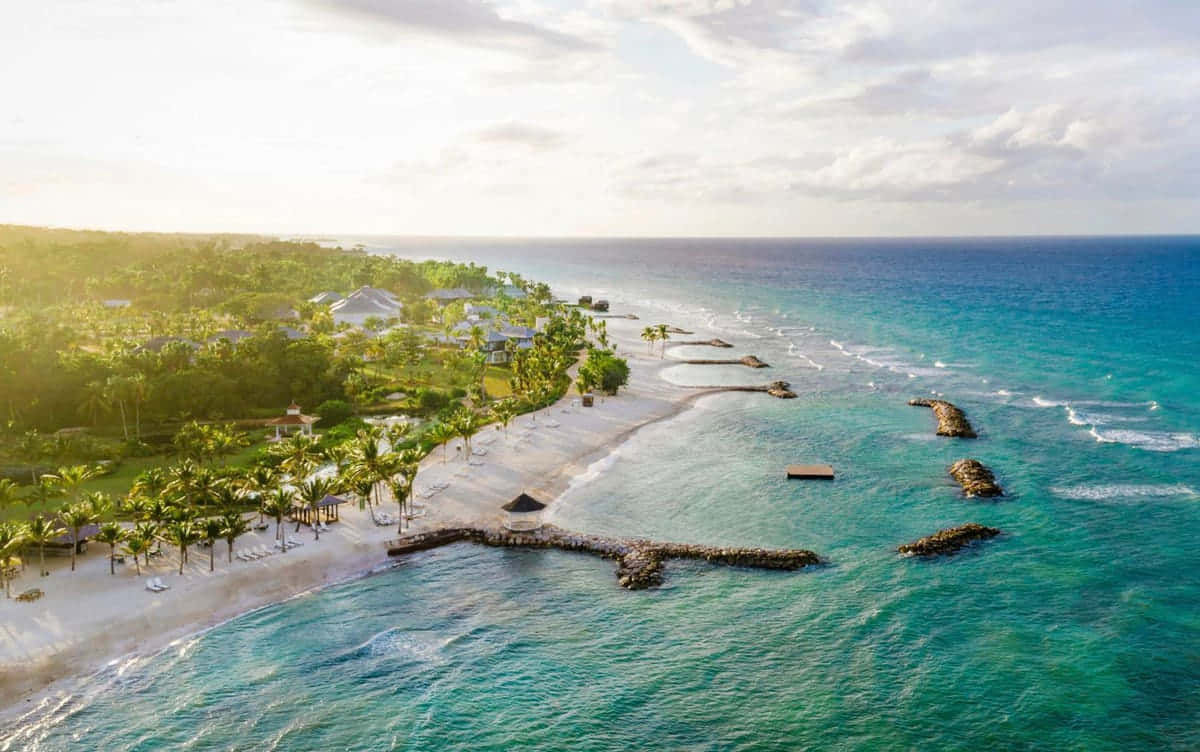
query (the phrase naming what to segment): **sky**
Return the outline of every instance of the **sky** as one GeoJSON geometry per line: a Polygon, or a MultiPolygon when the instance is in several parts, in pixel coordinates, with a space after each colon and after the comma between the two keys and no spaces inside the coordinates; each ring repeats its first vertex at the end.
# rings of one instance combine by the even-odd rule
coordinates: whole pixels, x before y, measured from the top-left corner
{"type": "Polygon", "coordinates": [[[1200,3],[1193,0],[902,0],[47,0],[0,3],[0,223],[139,230],[338,234],[533,236],[786,236],[1200,233],[1200,3]]]}

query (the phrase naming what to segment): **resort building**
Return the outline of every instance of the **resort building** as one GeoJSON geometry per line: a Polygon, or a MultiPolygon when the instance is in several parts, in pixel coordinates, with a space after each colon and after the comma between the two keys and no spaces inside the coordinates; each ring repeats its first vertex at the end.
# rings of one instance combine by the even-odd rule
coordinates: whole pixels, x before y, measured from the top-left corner
{"type": "Polygon", "coordinates": [[[426,299],[432,300],[440,306],[444,306],[452,302],[460,300],[470,300],[474,298],[474,294],[464,288],[453,288],[449,289],[440,289],[434,290],[426,295],[426,299]]]}
{"type": "Polygon", "coordinates": [[[478,305],[469,303],[464,306],[464,313],[467,320],[472,321],[488,320],[495,321],[503,318],[503,314],[499,310],[492,306],[484,305],[478,305]]]}
{"type": "Polygon", "coordinates": [[[355,326],[362,326],[367,319],[373,317],[384,319],[393,318],[399,316],[403,306],[392,294],[384,290],[363,286],[345,298],[331,305],[330,311],[336,324],[346,323],[355,326]]]}
{"type": "Polygon", "coordinates": [[[286,436],[297,432],[312,436],[312,424],[319,420],[319,416],[311,416],[302,414],[300,406],[293,402],[287,409],[285,415],[268,421],[267,425],[275,428],[274,440],[278,441],[286,436]]]}
{"type": "Polygon", "coordinates": [[[309,299],[309,302],[318,305],[331,305],[345,299],[341,294],[333,291],[323,291],[309,299]]]}

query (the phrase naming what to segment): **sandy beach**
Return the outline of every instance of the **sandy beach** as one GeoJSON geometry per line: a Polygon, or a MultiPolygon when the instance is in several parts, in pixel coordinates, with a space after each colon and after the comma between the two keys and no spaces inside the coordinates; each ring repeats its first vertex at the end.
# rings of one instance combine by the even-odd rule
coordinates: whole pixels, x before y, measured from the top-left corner
{"type": "MultiPolygon", "coordinates": [[[[398,536],[395,526],[377,526],[367,512],[350,503],[342,507],[341,519],[316,541],[311,529],[285,523],[285,530],[305,545],[251,561],[229,560],[225,542],[215,543],[216,571],[209,572],[209,551],[195,546],[180,577],[177,551],[167,548],[137,575],[132,563],[117,565],[116,574],[110,576],[107,546],[92,542],[72,574],[67,556],[47,558],[49,577],[38,578],[35,561],[14,583],[14,592],[38,586],[46,595],[34,603],[0,600],[0,712],[7,716],[33,710],[37,697],[68,697],[84,678],[123,656],[151,654],[182,638],[251,610],[388,566],[385,542],[398,536]],[[170,589],[159,593],[146,590],[145,579],[160,576],[170,589]]],[[[451,524],[499,524],[501,506],[523,490],[552,504],[573,478],[641,427],[677,414],[702,392],[672,385],[658,376],[661,369],[679,362],[649,352],[637,336],[645,322],[614,318],[608,320],[609,333],[630,365],[629,385],[617,396],[597,400],[594,408],[573,407],[574,391],[550,408],[514,419],[506,432],[490,426],[474,438],[474,448],[487,450],[468,464],[458,441],[451,442],[445,462],[440,447],[424,459],[416,485],[418,491],[440,482],[450,486],[430,498],[415,499],[419,516],[412,524],[413,533],[451,524]]],[[[275,533],[273,521],[269,530],[251,533],[237,540],[235,552],[263,546],[271,550],[275,533]]],[[[395,514],[396,506],[388,502],[383,509],[395,514]]]]}

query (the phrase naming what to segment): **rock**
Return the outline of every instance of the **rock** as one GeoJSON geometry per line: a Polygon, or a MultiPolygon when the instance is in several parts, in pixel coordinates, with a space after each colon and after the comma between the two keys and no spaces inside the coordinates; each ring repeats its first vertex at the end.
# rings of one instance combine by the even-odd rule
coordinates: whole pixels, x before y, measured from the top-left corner
{"type": "Polygon", "coordinates": [[[1004,495],[1000,486],[996,484],[994,474],[985,466],[976,459],[960,459],[950,466],[949,473],[962,487],[965,497],[995,497],[1004,495]]]}
{"type": "Polygon", "coordinates": [[[933,409],[938,420],[937,435],[943,436],[967,438],[976,438],[976,433],[965,417],[963,411],[951,403],[942,400],[912,399],[907,403],[912,406],[927,407],[933,409]]]}
{"type": "Polygon", "coordinates": [[[710,340],[678,342],[679,345],[707,346],[722,348],[732,348],[733,345],[722,340],[714,338],[710,340]]]}
{"type": "Polygon", "coordinates": [[[898,547],[898,551],[903,554],[922,556],[952,555],[973,541],[989,539],[1000,534],[1001,530],[974,523],[968,523],[957,527],[941,530],[934,534],[898,547]]]}
{"type": "Polygon", "coordinates": [[[752,355],[748,355],[738,359],[687,359],[680,362],[691,365],[741,365],[753,368],[768,368],[770,365],[762,361],[756,356],[752,355]]]}
{"type": "Polygon", "coordinates": [[[798,396],[790,390],[790,383],[783,381],[777,381],[767,385],[766,390],[772,396],[782,399],[792,399],[798,396]]]}

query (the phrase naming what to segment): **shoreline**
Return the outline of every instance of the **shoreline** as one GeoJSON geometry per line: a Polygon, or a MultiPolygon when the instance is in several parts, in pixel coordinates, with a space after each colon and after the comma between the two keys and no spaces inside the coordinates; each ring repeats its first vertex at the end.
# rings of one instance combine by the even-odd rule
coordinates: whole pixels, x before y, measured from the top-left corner
{"type": "MultiPolygon", "coordinates": [[[[305,547],[250,562],[228,562],[224,543],[216,544],[217,571],[208,572],[208,553],[199,547],[179,578],[177,554],[167,550],[137,577],[131,567],[109,576],[107,548],[94,543],[73,574],[58,558],[46,560],[53,579],[42,586],[48,595],[34,605],[8,601],[0,638],[0,718],[10,723],[70,702],[111,667],[149,658],[251,612],[393,568],[384,543],[398,534],[394,526],[376,527],[365,512],[353,507],[317,542],[306,528],[297,533],[305,547]],[[172,589],[160,594],[143,590],[142,581],[153,576],[162,576],[172,589]]],[[[594,408],[568,408],[573,398],[569,393],[553,406],[518,418],[504,434],[498,430],[490,443],[497,458],[487,457],[483,467],[468,469],[461,456],[444,461],[439,447],[424,459],[417,487],[446,476],[452,487],[425,504],[426,516],[412,521],[413,533],[457,524],[498,523],[502,517],[498,506],[526,489],[544,498],[551,507],[596,462],[614,453],[640,430],[681,415],[703,397],[727,391],[723,388],[694,388],[673,384],[660,376],[661,371],[680,362],[646,353],[638,340],[637,320],[611,319],[609,333],[631,365],[629,383],[618,397],[607,397],[594,408]],[[526,429],[530,438],[514,442],[511,434],[526,429]],[[529,429],[539,418],[542,428],[529,429]]],[[[272,543],[274,529],[245,536],[234,550],[272,543]]],[[[41,580],[26,574],[18,582],[30,588],[41,580]]]]}

